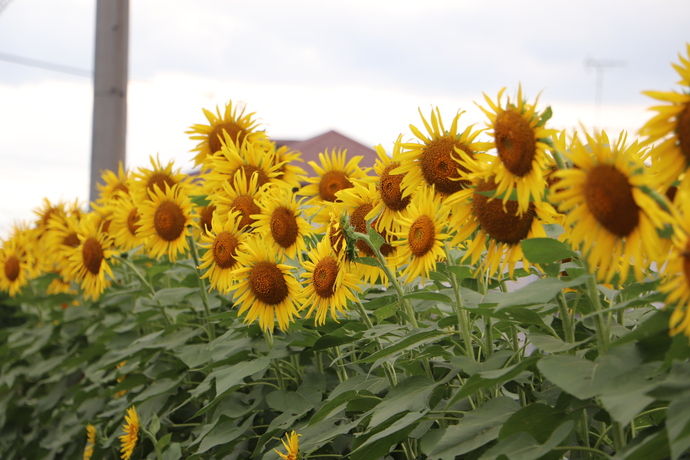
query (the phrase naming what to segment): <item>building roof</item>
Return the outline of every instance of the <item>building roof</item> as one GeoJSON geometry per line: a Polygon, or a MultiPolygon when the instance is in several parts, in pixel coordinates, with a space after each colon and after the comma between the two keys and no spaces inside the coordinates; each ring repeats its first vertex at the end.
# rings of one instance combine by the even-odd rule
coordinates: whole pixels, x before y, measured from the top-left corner
{"type": "Polygon", "coordinates": [[[285,146],[300,152],[305,163],[303,167],[311,177],[317,174],[308,163],[310,160],[320,164],[318,154],[324,152],[327,148],[329,153],[333,150],[347,149],[346,155],[348,160],[356,156],[363,156],[358,165],[363,168],[373,166],[377,157],[375,150],[335,131],[332,130],[312,138],[304,140],[280,140],[272,139],[278,147],[285,146]]]}

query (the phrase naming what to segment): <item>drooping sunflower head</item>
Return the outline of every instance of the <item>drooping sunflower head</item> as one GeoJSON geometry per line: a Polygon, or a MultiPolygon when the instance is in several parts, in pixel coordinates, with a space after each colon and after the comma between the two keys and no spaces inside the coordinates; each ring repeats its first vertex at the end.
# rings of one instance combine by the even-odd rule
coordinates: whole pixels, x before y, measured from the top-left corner
{"type": "Polygon", "coordinates": [[[97,187],[99,194],[97,201],[100,206],[105,206],[118,199],[122,196],[128,196],[130,193],[131,182],[132,180],[130,172],[124,169],[123,163],[119,161],[117,173],[109,170],[102,171],[101,175],[102,183],[97,183],[97,187]]]}
{"type": "Polygon", "coordinates": [[[202,165],[208,156],[212,155],[221,150],[222,144],[226,138],[231,142],[239,146],[246,140],[257,142],[265,138],[265,132],[258,129],[258,122],[253,119],[255,113],[245,114],[246,107],[242,104],[233,105],[233,101],[229,101],[225,106],[223,113],[216,106],[216,113],[202,109],[209,123],[208,125],[198,124],[193,125],[186,133],[190,135],[190,139],[200,141],[191,152],[197,152],[194,158],[195,166],[202,165]]]}
{"type": "Polygon", "coordinates": [[[302,167],[298,166],[298,163],[303,163],[300,152],[294,150],[290,150],[286,145],[278,148],[274,146],[275,152],[274,161],[278,168],[279,175],[278,173],[277,179],[284,182],[288,188],[299,188],[306,179],[307,177],[307,173],[302,167]]]}
{"type": "Polygon", "coordinates": [[[292,268],[284,263],[281,255],[277,254],[258,237],[254,236],[246,239],[237,250],[236,259],[239,267],[232,271],[231,276],[236,279],[236,283],[232,286],[234,302],[239,305],[239,315],[246,313],[244,323],[250,323],[258,319],[261,330],[273,332],[276,319],[280,329],[284,331],[288,329],[289,325],[298,316],[298,307],[303,294],[298,281],[292,273],[292,268]]]}
{"type": "Polygon", "coordinates": [[[655,144],[655,148],[650,150],[648,156],[652,162],[652,169],[656,177],[655,181],[661,188],[665,190],[686,171],[690,162],[690,43],[686,45],[688,58],[679,55],[681,64],[672,64],[682,79],[677,83],[683,86],[682,92],[645,91],[644,94],[667,104],[651,107],[650,111],[658,112],[639,130],[639,134],[645,137],[644,144],[655,144]]]}
{"type": "Polygon", "coordinates": [[[394,233],[398,239],[392,243],[398,250],[396,257],[398,266],[408,265],[403,269],[400,277],[406,276],[409,282],[420,276],[423,281],[428,278],[431,271],[435,269],[436,262],[445,258],[444,243],[449,237],[444,230],[448,222],[449,208],[443,205],[441,197],[434,192],[433,187],[421,187],[417,192],[410,206],[410,211],[407,217],[401,218],[400,229],[394,233]]]}
{"type": "Polygon", "coordinates": [[[620,279],[625,280],[631,265],[638,280],[642,278],[644,269],[650,261],[660,260],[664,244],[655,232],[671,222],[670,215],[644,190],[651,189],[653,179],[640,159],[640,145],[636,142],[626,146],[626,137],[623,132],[616,143],[612,143],[604,131],[592,137],[587,134],[587,143],[583,144],[576,135],[573,140],[570,151],[565,154],[572,162],[573,168],[556,171],[555,176],[560,179],[551,196],[552,202],[558,205],[559,211],[568,214],[565,221],[571,228],[569,239],[576,248],[581,245],[591,270],[599,266],[597,273],[601,280],[609,282],[616,273],[620,271],[620,279]]]}
{"type": "Polygon", "coordinates": [[[262,187],[258,185],[258,175],[254,174],[248,181],[244,172],[241,169],[233,178],[232,182],[225,182],[220,190],[208,196],[208,198],[212,205],[216,207],[215,213],[220,217],[222,222],[229,211],[236,210],[241,211],[242,217],[240,224],[240,228],[247,229],[254,226],[256,219],[252,216],[260,213],[261,211],[259,204],[261,197],[268,189],[272,188],[272,184],[267,184],[262,187]]]}
{"type": "Polygon", "coordinates": [[[336,193],[339,191],[353,186],[353,181],[365,179],[366,173],[358,166],[362,158],[360,155],[347,160],[347,149],[337,150],[333,149],[329,155],[328,149],[319,154],[319,164],[313,161],[308,162],[317,174],[317,177],[312,177],[307,179],[308,185],[302,188],[299,193],[306,196],[310,197],[308,203],[317,205],[322,202],[333,202],[337,200],[336,193]]]}
{"type": "Polygon", "coordinates": [[[209,278],[211,287],[226,295],[235,281],[232,272],[237,267],[237,253],[239,245],[248,237],[248,233],[242,230],[240,224],[242,216],[240,211],[234,210],[229,212],[224,222],[218,216],[214,216],[211,228],[201,236],[199,246],[206,250],[201,259],[200,269],[205,271],[201,278],[209,278]]]}
{"type": "Polygon", "coordinates": [[[504,202],[509,200],[513,190],[517,191],[518,210],[519,214],[527,211],[530,200],[541,201],[544,195],[545,187],[544,172],[550,162],[547,152],[549,139],[557,131],[545,128],[547,120],[552,116],[550,107],[540,113],[537,109],[538,97],[534,104],[529,104],[523,97],[522,89],[520,84],[515,102],[508,98],[504,106],[501,100],[506,88],[500,89],[495,103],[485,93],[484,97],[490,109],[479,107],[488,117],[489,134],[494,138],[493,146],[497,152],[496,156],[485,156],[489,166],[486,171],[486,177],[493,176],[497,187],[496,194],[504,196],[504,202]]]}
{"type": "Polygon", "coordinates": [[[186,193],[186,188],[180,188],[177,184],[170,188],[166,183],[164,192],[157,186],[154,192],[149,193],[150,199],[142,203],[137,209],[139,220],[134,224],[139,226],[136,230],[136,234],[143,239],[150,257],[159,258],[166,254],[171,261],[175,262],[180,254],[186,253],[189,248],[187,238],[191,234],[190,227],[195,225],[193,209],[190,197],[186,193]]]}
{"type": "Polygon", "coordinates": [[[439,109],[431,110],[430,124],[419,109],[419,112],[426,130],[426,134],[411,124],[410,129],[419,141],[413,142],[399,143],[402,151],[399,158],[400,166],[394,170],[396,174],[405,174],[402,182],[403,196],[409,196],[421,184],[433,186],[435,191],[445,197],[453,194],[466,187],[470,183],[466,174],[455,160],[458,149],[471,156],[484,148],[484,144],[474,142],[482,130],[475,130],[473,126],[469,126],[463,131],[458,130],[459,118],[465,111],[458,111],[454,118],[448,131],[444,128],[439,109]]]}
{"type": "Polygon", "coordinates": [[[170,160],[164,167],[158,157],[149,156],[151,168],[139,167],[137,171],[132,174],[132,181],[130,185],[131,194],[137,202],[145,201],[150,199],[150,193],[154,193],[158,190],[165,192],[166,186],[171,188],[176,185],[180,188],[186,188],[188,194],[192,188],[189,177],[181,172],[179,168],[173,169],[174,161],[170,160]]]}
{"type": "Polygon", "coordinates": [[[135,407],[133,406],[127,410],[125,417],[125,423],[123,427],[124,434],[118,437],[121,443],[121,447],[120,451],[122,460],[129,460],[133,453],[139,439],[140,423],[135,407]]]}
{"type": "Polygon", "coordinates": [[[110,266],[110,259],[114,252],[111,248],[110,237],[97,226],[98,217],[93,214],[87,214],[79,223],[78,235],[79,245],[71,250],[68,261],[68,269],[69,279],[73,280],[80,284],[85,298],[97,300],[109,284],[113,276],[110,266]]]}
{"type": "Polygon", "coordinates": [[[298,435],[294,430],[290,433],[285,435],[285,439],[281,440],[283,445],[287,452],[284,454],[275,449],[273,450],[284,460],[299,460],[299,442],[298,438],[302,435],[298,435]]]}
{"type": "Polygon", "coordinates": [[[399,136],[393,147],[392,157],[388,156],[382,145],[374,146],[378,156],[374,168],[377,177],[376,184],[376,193],[378,197],[372,210],[366,219],[377,216],[376,228],[381,231],[393,231],[397,226],[396,220],[399,216],[406,215],[408,207],[412,198],[412,194],[403,195],[402,181],[406,174],[398,174],[398,169],[401,164],[399,159],[401,152],[401,136],[399,136]]]}
{"type": "Polygon", "coordinates": [[[301,262],[306,271],[302,276],[305,280],[304,295],[301,305],[301,309],[309,309],[305,318],[309,318],[315,312],[314,322],[316,326],[325,324],[328,313],[336,322],[338,314],[342,314],[347,308],[347,300],[357,301],[355,293],[361,291],[358,285],[359,277],[353,273],[348,265],[343,264],[332,250],[329,239],[324,238],[309,252],[308,260],[301,262]]]}
{"type": "Polygon", "coordinates": [[[264,191],[259,202],[260,213],[251,216],[255,219],[256,233],[264,236],[268,242],[272,243],[277,251],[281,252],[287,257],[295,259],[306,249],[305,237],[309,235],[312,231],[311,225],[302,217],[300,202],[296,200],[292,191],[283,187],[272,187],[264,191]]]}

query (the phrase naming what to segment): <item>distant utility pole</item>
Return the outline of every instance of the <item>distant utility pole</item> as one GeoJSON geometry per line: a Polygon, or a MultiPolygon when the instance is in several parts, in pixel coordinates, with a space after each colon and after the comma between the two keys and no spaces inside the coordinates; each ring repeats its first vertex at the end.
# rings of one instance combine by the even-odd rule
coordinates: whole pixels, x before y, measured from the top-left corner
{"type": "Polygon", "coordinates": [[[595,103],[597,114],[596,124],[595,129],[601,129],[601,116],[603,93],[603,75],[605,70],[609,68],[621,67],[625,67],[625,62],[621,60],[608,60],[586,59],[585,62],[586,69],[595,68],[597,73],[596,76],[595,103]]]}
{"type": "Polygon", "coordinates": [[[125,162],[126,148],[127,96],[128,66],[129,0],[97,0],[95,53],[92,146],[90,184],[90,201],[95,201],[98,196],[97,184],[101,179],[101,171],[107,169],[116,172],[120,161],[125,162]]]}

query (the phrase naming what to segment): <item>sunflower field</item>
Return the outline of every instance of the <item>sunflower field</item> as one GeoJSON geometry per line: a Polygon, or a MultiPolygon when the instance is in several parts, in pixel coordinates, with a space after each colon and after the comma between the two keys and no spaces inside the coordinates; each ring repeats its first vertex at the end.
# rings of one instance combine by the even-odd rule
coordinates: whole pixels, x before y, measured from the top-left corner
{"type": "Polygon", "coordinates": [[[690,88],[690,46],[675,65],[681,90],[645,92],[659,104],[637,133],[567,132],[550,128],[551,109],[525,97],[520,86],[511,98],[504,90],[477,103],[487,117],[485,127],[463,125],[461,110],[444,121],[438,108],[424,114],[386,150],[379,144],[374,168],[364,168],[344,150],[322,151],[309,178],[299,152],[276,146],[252,114],[230,102],[190,128],[195,169],[191,174],[151,157],[151,166],[103,172],[99,197],[87,212],[80,204],[44,199],[34,222],[18,223],[0,247],[0,459],[406,459],[636,459],[645,460],[690,458],[690,88]]]}

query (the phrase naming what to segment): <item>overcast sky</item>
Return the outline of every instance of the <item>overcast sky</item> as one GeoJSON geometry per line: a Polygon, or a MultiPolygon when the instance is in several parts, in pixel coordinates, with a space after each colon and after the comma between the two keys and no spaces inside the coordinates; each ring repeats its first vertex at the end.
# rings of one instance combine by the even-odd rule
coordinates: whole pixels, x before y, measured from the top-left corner
{"type": "MultiPolygon", "coordinates": [[[[484,125],[485,117],[474,103],[483,103],[483,91],[493,98],[504,85],[512,96],[521,82],[530,101],[541,91],[540,107],[551,105],[554,112],[550,125],[555,128],[599,125],[616,135],[622,128],[634,133],[651,115],[645,110],[653,104],[641,91],[674,89],[678,78],[671,66],[690,39],[690,0],[499,1],[311,0],[238,2],[226,0],[130,0],[130,42],[127,163],[130,168],[148,165],[148,156],[159,154],[164,163],[171,159],[183,170],[191,169],[193,143],[184,132],[192,124],[205,122],[201,109],[224,105],[229,100],[245,102],[273,138],[305,139],[334,129],[367,145],[383,144],[388,150],[399,133],[410,137],[409,124],[420,125],[418,107],[426,114],[437,105],[448,122],[459,108],[467,111],[460,121],[484,125]],[[595,106],[596,71],[585,66],[586,59],[617,60],[624,66],[605,70],[603,81],[603,105],[599,114],[595,106]]],[[[80,199],[86,205],[89,187],[92,99],[91,78],[9,62],[14,56],[89,71],[93,68],[96,0],[0,0],[0,53],[0,238],[5,237],[13,222],[29,220],[44,196],[52,201],[80,199]]]]}

